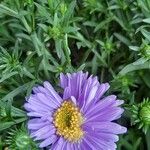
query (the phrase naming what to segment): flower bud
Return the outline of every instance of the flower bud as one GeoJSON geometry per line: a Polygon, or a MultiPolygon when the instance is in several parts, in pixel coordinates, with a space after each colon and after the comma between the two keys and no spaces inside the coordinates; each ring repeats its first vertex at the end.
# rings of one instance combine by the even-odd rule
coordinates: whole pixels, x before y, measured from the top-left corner
{"type": "Polygon", "coordinates": [[[56,39],[60,38],[62,33],[61,32],[60,28],[55,26],[51,28],[49,28],[49,35],[54,39],[56,39]]]}
{"type": "Polygon", "coordinates": [[[7,144],[9,149],[14,150],[19,150],[34,149],[32,150],[36,149],[36,145],[34,141],[32,140],[27,131],[25,127],[23,126],[22,125],[21,129],[12,129],[9,131],[8,132],[7,138],[6,140],[6,144],[7,144]]]}
{"type": "Polygon", "coordinates": [[[139,115],[141,119],[144,123],[145,124],[146,124],[150,125],[150,104],[146,104],[148,105],[142,107],[140,111],[139,115]]]}
{"type": "Polygon", "coordinates": [[[63,2],[60,6],[60,11],[62,14],[63,16],[67,10],[67,5],[64,3],[63,2]]]}
{"type": "Polygon", "coordinates": [[[22,132],[21,134],[17,134],[15,144],[16,142],[16,146],[20,149],[26,149],[27,146],[28,148],[28,144],[29,145],[31,140],[29,136],[25,133],[22,132]]]}
{"type": "Polygon", "coordinates": [[[150,45],[144,45],[140,50],[140,55],[147,59],[150,59],[150,45]]]}
{"type": "Polygon", "coordinates": [[[132,113],[133,123],[133,124],[137,124],[140,130],[141,128],[145,134],[146,133],[150,126],[150,102],[148,98],[146,99],[144,99],[143,102],[136,105],[133,105],[130,109],[132,113]]]}

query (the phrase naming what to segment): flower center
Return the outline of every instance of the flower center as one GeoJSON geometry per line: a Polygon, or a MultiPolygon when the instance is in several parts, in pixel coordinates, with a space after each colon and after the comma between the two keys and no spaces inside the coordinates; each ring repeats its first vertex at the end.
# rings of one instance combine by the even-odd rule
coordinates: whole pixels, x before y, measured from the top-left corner
{"type": "Polygon", "coordinates": [[[81,126],[83,119],[82,115],[79,111],[79,109],[72,103],[74,102],[68,101],[67,100],[63,102],[60,108],[58,108],[56,112],[54,114],[54,124],[57,130],[57,132],[56,133],[61,136],[62,136],[69,141],[73,142],[77,142],[78,141],[82,138],[83,134],[83,132],[81,128],[81,126]]]}

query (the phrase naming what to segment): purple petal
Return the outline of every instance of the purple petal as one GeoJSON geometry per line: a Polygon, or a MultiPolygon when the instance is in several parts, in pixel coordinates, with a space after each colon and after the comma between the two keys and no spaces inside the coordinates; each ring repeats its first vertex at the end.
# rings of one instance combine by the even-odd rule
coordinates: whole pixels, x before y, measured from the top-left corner
{"type": "Polygon", "coordinates": [[[97,112],[97,110],[94,114],[94,112],[87,116],[86,122],[93,121],[112,121],[118,119],[120,116],[124,111],[122,108],[116,107],[109,107],[108,111],[107,109],[106,109],[102,111],[97,112]]]}
{"type": "Polygon", "coordinates": [[[46,139],[41,143],[39,147],[42,148],[48,146],[56,141],[57,137],[58,136],[53,135],[52,136],[46,139]]]}
{"type": "Polygon", "coordinates": [[[53,135],[55,134],[51,134],[51,136],[48,132],[35,138],[34,140],[44,140],[48,138],[53,135]]]}
{"type": "Polygon", "coordinates": [[[66,74],[65,76],[62,72],[60,75],[60,86],[65,89],[68,85],[68,80],[66,76],[66,74]]]}
{"type": "Polygon", "coordinates": [[[41,93],[38,93],[37,96],[38,100],[42,103],[50,107],[50,108],[54,108],[54,109],[58,107],[58,106],[60,106],[55,103],[53,103],[53,99],[50,99],[52,98],[41,93]]]}
{"type": "Polygon", "coordinates": [[[86,136],[83,140],[83,141],[81,145],[81,149],[83,149],[83,147],[87,149],[88,148],[90,150],[97,150],[102,148],[103,147],[99,147],[96,143],[92,141],[93,140],[87,137],[86,136]],[[83,146],[82,147],[82,145],[83,145],[83,146]],[[87,146],[84,146],[85,145],[87,146]]]}
{"type": "MultiPolygon", "coordinates": [[[[29,105],[32,107],[34,107],[32,109],[36,106],[38,109],[39,110],[49,110],[52,108],[48,106],[43,103],[40,102],[42,101],[40,101],[38,96],[36,95],[32,95],[27,99],[29,100],[27,100],[29,105]]],[[[26,104],[25,103],[25,105],[26,105],[26,104]]]]}
{"type": "Polygon", "coordinates": [[[86,123],[86,126],[90,127],[96,132],[110,133],[115,134],[121,134],[126,132],[128,130],[126,128],[121,126],[118,124],[111,122],[90,122],[86,123]]]}
{"type": "Polygon", "coordinates": [[[38,88],[39,87],[33,87],[32,91],[33,91],[34,94],[41,92],[38,88]]]}
{"type": "Polygon", "coordinates": [[[48,125],[49,122],[42,122],[41,119],[32,119],[28,121],[28,128],[33,130],[42,128],[43,127],[47,125],[48,125]]]}
{"type": "Polygon", "coordinates": [[[93,136],[104,140],[110,142],[117,142],[119,139],[120,138],[116,135],[112,133],[105,133],[98,131],[99,132],[95,132],[95,130],[92,130],[94,129],[90,126],[84,126],[83,129],[87,135],[88,134],[93,135],[93,136]]]}
{"type": "Polygon", "coordinates": [[[95,150],[115,150],[116,148],[116,144],[113,142],[105,141],[102,137],[102,139],[98,137],[100,136],[96,135],[95,135],[94,131],[92,135],[92,133],[89,134],[87,133],[84,138],[82,143],[81,144],[81,149],[85,149],[83,147],[87,148],[88,146],[88,149],[95,150]]]}
{"type": "Polygon", "coordinates": [[[62,99],[54,89],[48,81],[45,81],[44,83],[44,87],[48,90],[50,95],[59,103],[57,104],[61,104],[62,100],[62,99]]]}
{"type": "Polygon", "coordinates": [[[111,86],[107,83],[102,84],[100,85],[96,94],[96,99],[99,100],[109,88],[111,86]]]}
{"type": "MultiPolygon", "coordinates": [[[[89,77],[85,83],[83,87],[83,90],[81,92],[81,96],[79,98],[79,104],[81,107],[82,110],[87,104],[88,102],[87,101],[88,97],[90,102],[91,101],[90,97],[93,98],[94,98],[92,95],[91,91],[92,92],[91,88],[92,90],[93,86],[95,86],[96,85],[97,87],[99,83],[97,83],[97,85],[94,83],[95,84],[93,84],[92,80],[93,82],[92,77],[89,77]]],[[[97,93],[94,91],[93,94],[96,95],[94,93],[97,93]]],[[[93,88],[95,89],[98,87],[93,88]]]]}
{"type": "Polygon", "coordinates": [[[93,105],[89,106],[89,108],[85,110],[87,111],[84,111],[85,115],[86,116],[87,116],[93,112],[95,113],[97,111],[103,110],[105,107],[105,109],[114,103],[114,102],[116,98],[116,96],[114,95],[110,95],[112,96],[108,96],[104,98],[100,101],[98,103],[94,104],[94,107],[93,105]]]}
{"type": "Polygon", "coordinates": [[[119,106],[123,104],[124,102],[124,100],[116,100],[114,104],[114,106],[119,106]]]}
{"type": "Polygon", "coordinates": [[[42,114],[39,112],[40,113],[36,112],[30,112],[26,114],[30,117],[41,117],[45,114],[42,114]]]}
{"type": "Polygon", "coordinates": [[[60,85],[65,91],[65,88],[67,88],[71,90],[68,92],[68,96],[67,96],[68,98],[72,96],[74,96],[77,100],[80,97],[83,86],[87,78],[88,74],[89,73],[83,73],[81,70],[80,72],[71,74],[67,73],[66,75],[62,74],[60,76],[60,85]]]}
{"type": "Polygon", "coordinates": [[[36,112],[40,112],[44,114],[50,110],[48,107],[48,110],[45,106],[41,107],[38,105],[31,105],[30,103],[26,103],[24,106],[24,108],[28,111],[36,112]],[[34,107],[33,108],[33,106],[34,106],[34,107]]]}
{"type": "Polygon", "coordinates": [[[64,150],[71,150],[71,147],[72,143],[70,142],[66,142],[65,147],[64,145],[64,150]]]}
{"type": "Polygon", "coordinates": [[[66,144],[66,140],[65,142],[64,138],[60,137],[56,143],[51,146],[51,150],[63,150],[66,144]]]}
{"type": "Polygon", "coordinates": [[[44,127],[40,128],[38,128],[40,129],[32,133],[31,134],[32,137],[40,137],[40,136],[45,134],[48,133],[49,133],[50,136],[55,133],[55,128],[51,125],[45,125],[44,127]]]}
{"type": "Polygon", "coordinates": [[[77,102],[75,97],[73,96],[71,96],[71,100],[76,106],[77,104],[77,102]]]}
{"type": "Polygon", "coordinates": [[[65,100],[70,98],[71,96],[71,91],[69,87],[66,87],[64,90],[63,99],[65,100]]]}

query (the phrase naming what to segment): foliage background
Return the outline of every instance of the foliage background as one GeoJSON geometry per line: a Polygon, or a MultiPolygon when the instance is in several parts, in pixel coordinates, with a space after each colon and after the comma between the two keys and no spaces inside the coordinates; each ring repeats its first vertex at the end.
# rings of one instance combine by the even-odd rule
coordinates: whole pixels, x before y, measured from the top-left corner
{"type": "MultiPolygon", "coordinates": [[[[136,105],[144,100],[144,98],[150,97],[150,21],[150,0],[60,0],[9,0],[1,0],[0,3],[0,149],[7,147],[11,147],[11,142],[15,136],[9,137],[10,136],[7,132],[15,128],[16,132],[13,132],[14,135],[19,132],[23,122],[27,119],[26,114],[22,106],[25,101],[25,97],[29,95],[33,86],[39,84],[48,79],[59,91],[58,82],[59,72],[73,72],[81,70],[87,71],[99,77],[100,82],[109,82],[111,85],[110,93],[117,94],[119,98],[125,100],[125,106],[126,110],[123,117],[119,122],[128,128],[128,133],[121,136],[118,144],[118,150],[150,150],[150,134],[149,129],[146,135],[135,125],[129,110],[133,104],[136,105]],[[12,139],[8,142],[9,138],[12,139]]],[[[22,149],[15,146],[14,150],[22,149]]]]}

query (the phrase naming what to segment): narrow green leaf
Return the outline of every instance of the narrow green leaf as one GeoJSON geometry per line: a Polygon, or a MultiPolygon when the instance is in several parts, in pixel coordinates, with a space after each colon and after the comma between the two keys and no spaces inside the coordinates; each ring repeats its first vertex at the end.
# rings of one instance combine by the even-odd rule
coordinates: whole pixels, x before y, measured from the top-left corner
{"type": "Polygon", "coordinates": [[[142,29],[141,30],[141,31],[144,37],[148,40],[149,40],[150,43],[150,32],[146,31],[148,30],[142,29]]]}
{"type": "Polygon", "coordinates": [[[2,75],[2,79],[1,77],[0,82],[1,83],[6,80],[15,75],[19,73],[16,71],[13,72],[9,73],[8,72],[2,75]]]}
{"type": "Polygon", "coordinates": [[[26,117],[27,116],[25,111],[22,110],[13,106],[11,108],[11,116],[14,117],[26,117]]]}
{"type": "Polygon", "coordinates": [[[143,19],[143,22],[148,23],[150,24],[150,18],[145,18],[147,19],[143,19]]]}
{"type": "Polygon", "coordinates": [[[0,5],[0,13],[5,13],[9,15],[14,17],[18,17],[18,12],[15,11],[9,8],[8,7],[1,4],[0,5]]]}
{"type": "Polygon", "coordinates": [[[27,90],[31,83],[32,84],[34,82],[35,84],[35,81],[33,81],[31,82],[29,82],[21,86],[20,86],[7,94],[0,100],[4,101],[8,101],[7,100],[12,98],[19,94],[20,93],[21,93],[27,90]]]}
{"type": "Polygon", "coordinates": [[[120,75],[124,75],[128,73],[129,72],[131,72],[137,70],[146,69],[150,69],[150,61],[148,61],[144,63],[139,65],[134,65],[133,63],[126,66],[119,72],[120,75]]]}
{"type": "Polygon", "coordinates": [[[128,39],[124,36],[118,33],[114,33],[114,34],[117,38],[118,39],[122,42],[128,46],[129,45],[131,45],[131,43],[129,39],[128,39]]]}
{"type": "Polygon", "coordinates": [[[8,128],[9,128],[14,125],[25,121],[26,120],[27,120],[26,116],[25,118],[16,119],[15,121],[3,122],[0,123],[0,131],[2,131],[8,128]]]}

